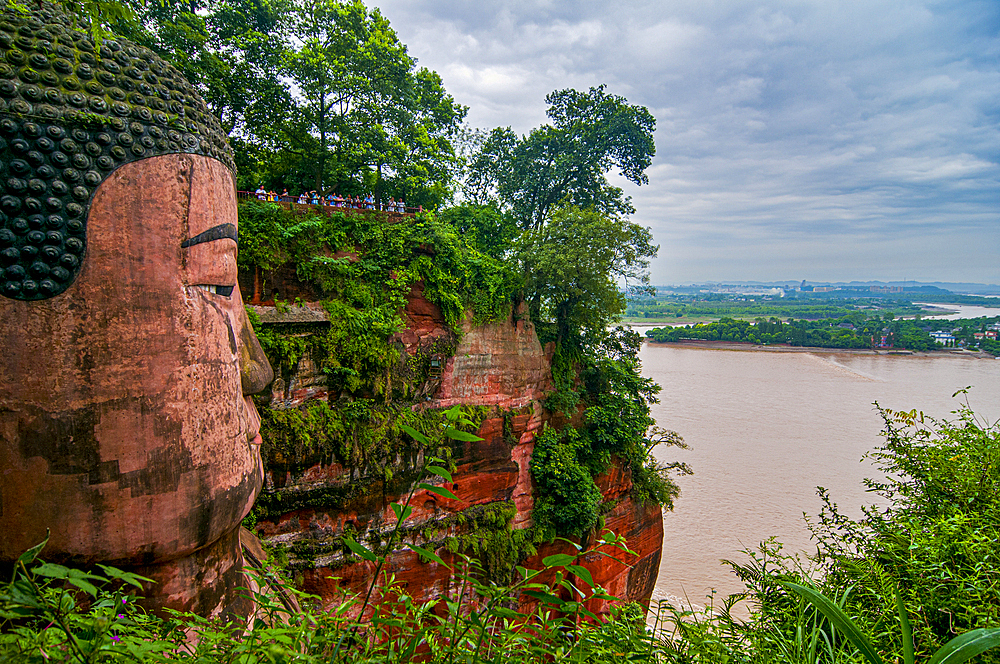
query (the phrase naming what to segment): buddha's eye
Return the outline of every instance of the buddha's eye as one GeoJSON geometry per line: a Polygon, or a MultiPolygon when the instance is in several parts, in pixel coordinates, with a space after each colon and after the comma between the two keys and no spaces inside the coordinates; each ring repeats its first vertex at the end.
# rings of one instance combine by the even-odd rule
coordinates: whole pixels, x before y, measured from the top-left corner
{"type": "Polygon", "coordinates": [[[234,289],[234,286],[223,286],[211,284],[198,284],[195,286],[210,293],[226,297],[230,297],[234,289]]]}

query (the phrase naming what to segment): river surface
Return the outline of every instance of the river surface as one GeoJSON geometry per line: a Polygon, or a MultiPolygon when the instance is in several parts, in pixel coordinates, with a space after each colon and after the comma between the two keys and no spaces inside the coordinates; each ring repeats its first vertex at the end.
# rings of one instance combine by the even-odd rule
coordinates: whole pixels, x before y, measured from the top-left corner
{"type": "Polygon", "coordinates": [[[996,307],[988,307],[971,305],[941,304],[913,303],[923,306],[946,309],[954,313],[939,315],[924,315],[923,318],[928,319],[955,320],[966,318],[993,317],[1000,315],[1000,308],[996,307]]]}
{"type": "Polygon", "coordinates": [[[663,557],[653,598],[704,606],[713,588],[719,597],[742,590],[741,584],[720,559],[746,560],[739,549],[753,548],[768,537],[777,536],[787,551],[814,551],[802,514],[817,515],[821,506],[815,487],[825,486],[843,511],[854,516],[874,498],[865,492],[861,480],[878,474],[870,464],[861,460],[865,452],[880,444],[881,419],[871,404],[875,401],[896,411],[915,408],[935,417],[948,417],[960,402],[951,395],[958,389],[973,385],[968,398],[974,410],[994,422],[1000,415],[1000,361],[956,356],[929,357],[810,352],[739,351],[679,348],[646,343],[641,353],[644,374],[663,387],[652,413],[660,426],[679,432],[692,449],[664,448],[654,452],[662,460],[685,460],[696,473],[679,479],[682,492],[673,512],[665,512],[663,557]]]}

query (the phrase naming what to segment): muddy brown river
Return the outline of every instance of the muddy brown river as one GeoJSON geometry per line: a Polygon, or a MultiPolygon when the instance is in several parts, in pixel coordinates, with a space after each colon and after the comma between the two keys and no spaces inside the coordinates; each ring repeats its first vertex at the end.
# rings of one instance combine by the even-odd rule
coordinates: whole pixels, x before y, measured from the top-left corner
{"type": "Polygon", "coordinates": [[[687,600],[702,607],[713,588],[721,596],[743,589],[740,583],[719,559],[742,559],[739,549],[750,547],[771,536],[777,536],[789,550],[807,552],[812,547],[802,513],[817,515],[821,505],[815,487],[825,486],[845,512],[857,516],[860,506],[872,501],[860,481],[876,471],[861,457],[880,442],[881,420],[872,402],[897,410],[915,408],[936,417],[945,417],[960,404],[951,396],[957,389],[972,386],[968,399],[974,410],[992,422],[1000,417],[1000,360],[948,356],[934,357],[718,350],[681,348],[647,343],[642,351],[643,372],[664,388],[652,413],[660,426],[679,432],[692,449],[666,448],[657,453],[660,458],[686,460],[696,473],[679,481],[683,492],[673,512],[664,513],[664,549],[654,599],[687,600]]]}

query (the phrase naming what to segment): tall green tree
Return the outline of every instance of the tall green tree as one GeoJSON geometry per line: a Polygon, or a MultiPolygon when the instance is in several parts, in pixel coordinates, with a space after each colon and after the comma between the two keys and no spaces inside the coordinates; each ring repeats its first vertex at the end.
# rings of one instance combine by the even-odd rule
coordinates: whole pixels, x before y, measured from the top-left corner
{"type": "Polygon", "coordinates": [[[628,104],[625,98],[606,93],[604,85],[582,92],[570,89],[555,91],[545,98],[550,107],[547,114],[553,122],[533,130],[526,136],[519,137],[509,128],[494,129],[473,157],[464,189],[476,193],[479,198],[488,196],[499,209],[511,211],[524,228],[539,228],[556,205],[567,203],[613,216],[633,213],[634,209],[621,189],[610,184],[606,174],[616,168],[624,177],[638,185],[649,182],[645,173],[655,152],[653,137],[656,121],[645,107],[628,104]]]}
{"type": "Polygon", "coordinates": [[[653,244],[649,229],[624,219],[607,215],[593,208],[585,209],[567,205],[554,211],[549,221],[535,230],[524,233],[519,239],[516,254],[525,275],[525,295],[533,321],[553,328],[552,338],[559,343],[579,344],[582,334],[590,333],[598,335],[625,312],[627,290],[648,287],[649,279],[647,270],[650,258],[656,255],[658,247],[653,244]]]}
{"type": "Polygon", "coordinates": [[[515,240],[521,232],[516,223],[510,215],[499,211],[491,205],[482,205],[465,204],[446,208],[437,217],[450,224],[469,246],[496,259],[504,259],[511,253],[515,240]]]}
{"type": "Polygon", "coordinates": [[[158,0],[133,4],[136,20],[118,20],[111,22],[115,32],[149,48],[176,66],[197,89],[213,114],[219,117],[230,138],[241,179],[240,186],[249,189],[258,176],[260,158],[255,155],[263,139],[262,132],[274,119],[287,113],[290,97],[279,70],[288,6],[287,0],[158,0]]]}
{"type": "Polygon", "coordinates": [[[385,18],[377,9],[369,9],[359,0],[297,0],[294,5],[283,71],[292,83],[294,103],[288,120],[274,124],[275,149],[299,156],[300,166],[311,169],[313,189],[322,190],[325,186],[347,191],[353,185],[382,194],[406,196],[409,201],[437,204],[450,194],[451,165],[455,158],[451,139],[467,112],[446,92],[437,73],[418,67],[385,18]]]}

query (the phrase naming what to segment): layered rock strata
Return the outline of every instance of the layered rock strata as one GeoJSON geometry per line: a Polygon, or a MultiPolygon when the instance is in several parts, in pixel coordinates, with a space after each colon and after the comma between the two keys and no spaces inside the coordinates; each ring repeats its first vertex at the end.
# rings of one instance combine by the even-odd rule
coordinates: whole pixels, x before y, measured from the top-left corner
{"type": "MultiPolygon", "coordinates": [[[[458,561],[448,538],[475,537],[486,516],[500,514],[514,531],[530,528],[534,491],[529,466],[536,434],[553,420],[541,401],[551,386],[550,360],[523,312],[516,312],[504,322],[475,326],[467,321],[452,355],[440,358],[440,366],[432,370],[415,409],[437,409],[457,405],[488,408],[477,429],[482,442],[456,443],[451,451],[456,468],[450,488],[458,500],[447,499],[428,491],[417,491],[411,502],[414,511],[402,526],[402,541],[388,557],[383,569],[420,601],[438,598],[453,592],[459,582],[447,567],[421,560],[405,543],[432,549],[449,565],[458,561]]],[[[403,500],[416,478],[412,471],[424,461],[418,452],[396,457],[390,478],[383,468],[348,468],[328,459],[299,468],[265,467],[264,499],[281,497],[280,507],[256,523],[256,533],[271,546],[283,548],[304,589],[333,605],[347,592],[367,589],[376,566],[349,555],[342,541],[346,532],[373,549],[386,540],[396,522],[389,503],[403,500]]],[[[625,536],[634,555],[616,555],[619,561],[593,553],[582,560],[600,586],[623,600],[649,602],[661,555],[662,523],[660,507],[638,504],[631,497],[631,475],[617,463],[596,480],[605,500],[603,514],[606,528],[625,536]]],[[[454,339],[437,307],[426,299],[419,283],[411,292],[406,310],[407,327],[394,339],[410,356],[427,351],[443,340],[454,339]]],[[[273,385],[272,407],[283,408],[306,406],[311,400],[328,398],[324,377],[310,358],[301,358],[295,370],[273,385]]],[[[272,307],[257,306],[263,323],[312,322],[320,332],[325,316],[319,307],[302,306],[279,312],[272,307]]],[[[537,553],[520,564],[537,569],[546,555],[574,552],[568,544],[540,544],[537,553]]],[[[607,613],[609,601],[593,600],[588,608],[598,614],[607,613]]]]}

